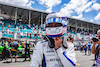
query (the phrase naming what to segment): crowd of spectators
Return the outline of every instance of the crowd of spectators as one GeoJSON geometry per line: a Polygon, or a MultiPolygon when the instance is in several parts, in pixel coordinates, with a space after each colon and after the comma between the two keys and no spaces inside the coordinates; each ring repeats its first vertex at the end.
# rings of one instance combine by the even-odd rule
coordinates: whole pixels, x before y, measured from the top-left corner
{"type": "MultiPolygon", "coordinates": [[[[30,38],[34,37],[37,33],[37,36],[41,36],[40,33],[44,34],[42,33],[44,32],[40,31],[41,29],[44,30],[43,26],[42,29],[40,25],[33,24],[35,23],[31,24],[29,25],[31,26],[28,25],[26,21],[25,22],[19,21],[19,22],[15,24],[11,22],[10,22],[7,27],[6,23],[8,22],[4,21],[2,23],[2,33],[5,34],[10,35],[8,34],[14,35],[15,32],[18,32],[17,35],[19,38],[25,37],[30,38]],[[21,31],[24,30],[23,32],[21,31]],[[28,32],[29,31],[31,32],[28,32]]],[[[6,37],[8,37],[7,35],[6,37]]]]}

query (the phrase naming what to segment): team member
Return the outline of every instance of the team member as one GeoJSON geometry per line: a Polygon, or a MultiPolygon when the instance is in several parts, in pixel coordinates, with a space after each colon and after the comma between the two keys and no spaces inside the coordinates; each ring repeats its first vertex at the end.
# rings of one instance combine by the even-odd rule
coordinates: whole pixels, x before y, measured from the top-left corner
{"type": "Polygon", "coordinates": [[[27,55],[27,51],[28,52],[29,62],[31,60],[30,53],[30,45],[33,43],[27,43],[27,39],[25,45],[24,43],[25,53],[25,60],[22,62],[28,61],[26,60],[27,56],[26,58],[27,55]]]}
{"type": "Polygon", "coordinates": [[[17,41],[13,41],[15,42],[12,42],[11,47],[12,47],[11,52],[11,61],[12,63],[13,55],[15,55],[15,63],[17,60],[17,49],[19,46],[18,42],[17,41]]]}
{"type": "Polygon", "coordinates": [[[99,38],[97,38],[99,39],[92,42],[93,43],[92,48],[92,50],[91,50],[93,54],[97,54],[98,56],[96,59],[96,61],[97,67],[100,67],[100,31],[99,29],[97,33],[99,38]]]}
{"type": "Polygon", "coordinates": [[[66,17],[63,17],[59,16],[59,13],[51,13],[53,14],[49,14],[46,18],[46,35],[48,36],[45,36],[43,41],[38,42],[34,50],[33,57],[32,55],[32,60],[30,66],[31,67],[38,67],[42,65],[42,60],[44,59],[46,67],[74,67],[76,64],[75,54],[73,45],[69,44],[69,45],[66,44],[66,40],[63,39],[65,39],[63,35],[66,31],[67,23],[68,25],[68,19],[67,21],[66,17]]]}
{"type": "Polygon", "coordinates": [[[2,61],[4,58],[5,60],[7,56],[7,52],[8,44],[7,40],[2,40],[1,45],[4,46],[2,53],[2,61]]]}

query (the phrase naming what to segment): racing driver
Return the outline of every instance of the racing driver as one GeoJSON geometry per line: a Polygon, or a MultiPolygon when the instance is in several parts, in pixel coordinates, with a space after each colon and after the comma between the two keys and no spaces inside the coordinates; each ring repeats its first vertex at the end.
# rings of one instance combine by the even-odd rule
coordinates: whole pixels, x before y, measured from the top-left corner
{"type": "Polygon", "coordinates": [[[46,18],[46,36],[44,36],[44,40],[43,41],[39,41],[36,46],[34,50],[33,57],[32,55],[32,60],[30,66],[31,67],[37,67],[42,66],[43,62],[42,63],[43,59],[45,63],[45,66],[42,67],[75,67],[76,65],[76,61],[74,49],[74,45],[69,44],[69,45],[65,42],[68,40],[65,40],[66,38],[64,34],[66,34],[66,29],[68,25],[68,21],[66,17],[62,17],[60,13],[50,13],[52,14],[48,14],[46,18]]]}

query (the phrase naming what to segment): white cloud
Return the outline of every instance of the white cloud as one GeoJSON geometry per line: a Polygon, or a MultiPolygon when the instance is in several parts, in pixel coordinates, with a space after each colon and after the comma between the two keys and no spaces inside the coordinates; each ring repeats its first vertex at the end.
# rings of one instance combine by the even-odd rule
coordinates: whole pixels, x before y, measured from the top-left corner
{"type": "Polygon", "coordinates": [[[97,16],[96,15],[94,19],[96,20],[100,20],[100,13],[98,13],[97,16]]]}
{"type": "Polygon", "coordinates": [[[98,3],[93,4],[91,7],[93,8],[91,9],[98,10],[100,9],[100,4],[98,3]]]}
{"type": "Polygon", "coordinates": [[[28,0],[0,0],[0,2],[6,3],[14,5],[22,6],[31,7],[32,4],[34,4],[34,1],[28,0]]]}
{"type": "Polygon", "coordinates": [[[87,12],[88,12],[92,10],[92,8],[89,8],[84,11],[87,12]]]}
{"type": "MultiPolygon", "coordinates": [[[[86,0],[71,0],[68,4],[64,4],[63,7],[62,9],[61,7],[60,13],[61,13],[67,16],[71,16],[72,14],[77,13],[77,15],[80,15],[81,14],[94,3],[97,1],[95,0],[90,0],[92,1],[86,0]]],[[[90,9],[86,10],[89,11],[89,10],[90,9]]]]}
{"type": "Polygon", "coordinates": [[[1,2],[12,4],[16,5],[25,6],[28,2],[28,0],[1,0],[1,2]]]}
{"type": "Polygon", "coordinates": [[[77,16],[71,16],[74,18],[84,20],[84,18],[81,18],[84,16],[81,14],[77,16]]]}
{"type": "Polygon", "coordinates": [[[89,7],[91,6],[92,2],[89,2],[86,0],[80,3],[82,4],[80,6],[76,6],[78,7],[74,10],[78,13],[76,14],[81,14],[83,12],[89,7]]]}
{"type": "Polygon", "coordinates": [[[88,12],[92,10],[96,10],[96,11],[100,10],[100,4],[98,3],[93,3],[93,5],[84,11],[87,12],[88,12]]]}
{"type": "Polygon", "coordinates": [[[63,1],[59,0],[36,0],[40,2],[39,3],[45,6],[46,5],[48,9],[46,11],[52,12],[52,7],[57,5],[61,3],[63,1]]]}
{"type": "Polygon", "coordinates": [[[90,19],[91,22],[93,22],[93,19],[90,19]]]}
{"type": "Polygon", "coordinates": [[[49,12],[52,12],[52,7],[50,7],[45,11],[49,12]]]}
{"type": "Polygon", "coordinates": [[[26,4],[26,6],[32,8],[32,4],[36,3],[34,2],[36,1],[28,1],[30,2],[26,4]]]}
{"type": "Polygon", "coordinates": [[[96,0],[90,0],[92,1],[88,0],[72,0],[68,3],[63,5],[63,6],[60,11],[60,13],[68,17],[71,17],[83,20],[86,18],[83,18],[83,12],[88,12],[94,9],[91,7],[91,6],[96,3],[96,0]]]}

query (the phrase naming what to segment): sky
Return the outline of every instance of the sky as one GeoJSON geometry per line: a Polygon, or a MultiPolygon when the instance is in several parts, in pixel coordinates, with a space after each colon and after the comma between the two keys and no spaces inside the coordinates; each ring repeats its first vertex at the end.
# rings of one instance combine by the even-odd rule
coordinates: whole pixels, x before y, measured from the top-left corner
{"type": "Polygon", "coordinates": [[[21,6],[28,7],[29,8],[36,9],[49,12],[58,12],[65,16],[78,19],[92,22],[100,24],[100,0],[0,0],[0,2],[3,2],[16,5],[21,6]]]}

